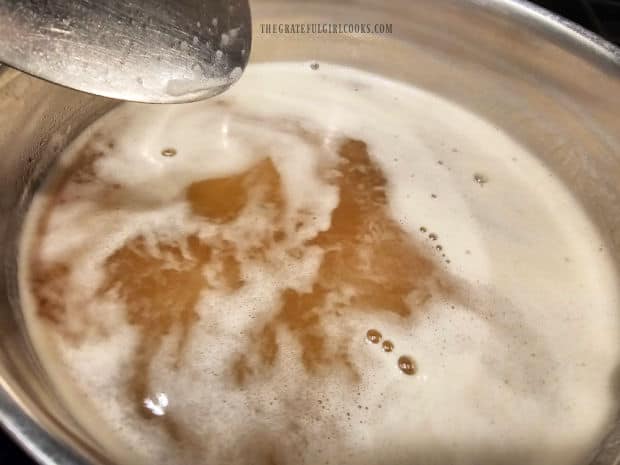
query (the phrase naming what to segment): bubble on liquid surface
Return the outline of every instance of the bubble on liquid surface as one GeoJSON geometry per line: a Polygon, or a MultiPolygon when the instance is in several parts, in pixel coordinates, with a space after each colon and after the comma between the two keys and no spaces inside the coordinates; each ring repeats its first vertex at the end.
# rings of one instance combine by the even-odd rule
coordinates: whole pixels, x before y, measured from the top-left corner
{"type": "Polygon", "coordinates": [[[481,186],[483,186],[488,182],[488,178],[484,175],[479,173],[474,173],[473,178],[474,182],[475,182],[481,186]]]}
{"type": "Polygon", "coordinates": [[[384,352],[392,352],[394,348],[394,344],[390,341],[389,340],[385,340],[382,344],[382,348],[384,352]]]}
{"type": "Polygon", "coordinates": [[[382,338],[382,336],[380,332],[376,330],[372,329],[367,331],[366,337],[369,342],[373,344],[376,344],[380,342],[382,338]]]}
{"type": "Polygon", "coordinates": [[[310,64],[310,68],[313,70],[318,70],[320,66],[319,63],[315,62],[314,62],[310,64]]]}
{"type": "Polygon", "coordinates": [[[169,147],[167,148],[162,149],[161,154],[162,156],[167,157],[172,157],[176,155],[177,154],[177,150],[169,147]]]}
{"type": "Polygon", "coordinates": [[[405,374],[407,375],[411,375],[415,374],[416,370],[416,366],[415,363],[410,357],[406,356],[401,356],[398,360],[398,366],[401,371],[405,374]]]}

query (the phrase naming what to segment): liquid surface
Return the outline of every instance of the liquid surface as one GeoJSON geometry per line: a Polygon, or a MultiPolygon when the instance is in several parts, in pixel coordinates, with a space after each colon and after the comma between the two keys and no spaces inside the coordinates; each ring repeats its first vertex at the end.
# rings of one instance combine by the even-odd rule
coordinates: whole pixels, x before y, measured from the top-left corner
{"type": "Polygon", "coordinates": [[[157,464],[420,464],[567,465],[581,463],[600,438],[615,408],[611,379],[617,364],[617,277],[599,236],[567,189],[535,158],[490,125],[431,94],[369,74],[334,66],[291,63],[251,66],[231,92],[210,101],[181,106],[159,107],[124,104],[94,124],[70,147],[29,211],[22,243],[21,287],[27,322],[44,365],[75,416],[120,462],[157,464]]]}

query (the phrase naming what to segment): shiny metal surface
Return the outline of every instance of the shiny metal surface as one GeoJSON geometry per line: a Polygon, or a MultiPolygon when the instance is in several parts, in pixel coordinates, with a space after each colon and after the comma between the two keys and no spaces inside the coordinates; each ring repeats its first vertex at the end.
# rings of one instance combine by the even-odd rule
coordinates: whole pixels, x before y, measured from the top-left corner
{"type": "MultiPolygon", "coordinates": [[[[605,248],[611,252],[620,270],[620,50],[575,26],[529,4],[508,0],[299,0],[280,1],[258,0],[252,2],[255,25],[252,60],[312,60],[345,64],[407,82],[444,97],[485,118],[536,155],[571,189],[605,239],[605,248]],[[393,23],[392,35],[261,35],[259,24],[280,22],[393,23]]],[[[53,392],[21,326],[19,295],[16,284],[16,241],[22,216],[33,194],[54,158],[89,122],[111,108],[116,102],[71,91],[7,69],[0,73],[0,143],[4,150],[0,158],[0,261],[4,269],[0,289],[0,421],[42,464],[97,465],[120,463],[114,460],[114,451],[105,450],[74,423],[53,392]]],[[[620,462],[620,430],[617,412],[610,412],[607,432],[601,432],[601,447],[591,453],[590,465],[614,465],[620,462]]],[[[610,379],[609,390],[620,399],[620,382],[610,379]]],[[[506,457],[510,457],[510,441],[506,441],[506,457]]]]}
{"type": "Polygon", "coordinates": [[[198,100],[220,93],[239,78],[248,60],[251,43],[251,27],[248,0],[74,0],[0,0],[0,61],[35,76],[75,89],[117,99],[156,103],[171,103],[198,100]]]}

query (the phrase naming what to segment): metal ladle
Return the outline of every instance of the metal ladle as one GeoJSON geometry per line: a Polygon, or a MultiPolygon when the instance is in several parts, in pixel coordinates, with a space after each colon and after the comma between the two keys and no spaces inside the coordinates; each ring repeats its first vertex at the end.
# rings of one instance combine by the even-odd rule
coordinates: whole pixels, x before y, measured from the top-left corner
{"type": "Polygon", "coordinates": [[[250,9],[246,0],[0,0],[0,61],[17,69],[52,82],[90,93],[125,100],[154,103],[188,102],[208,98],[224,91],[239,78],[248,61],[251,42],[250,9]]]}

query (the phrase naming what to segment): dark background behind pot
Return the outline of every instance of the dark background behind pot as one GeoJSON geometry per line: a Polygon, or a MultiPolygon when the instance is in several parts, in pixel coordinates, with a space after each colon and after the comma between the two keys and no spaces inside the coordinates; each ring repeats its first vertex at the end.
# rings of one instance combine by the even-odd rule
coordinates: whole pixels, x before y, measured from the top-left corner
{"type": "Polygon", "coordinates": [[[555,12],[587,28],[610,41],[620,45],[620,0],[530,0],[530,1],[555,12]]]}
{"type": "MultiPolygon", "coordinates": [[[[620,45],[620,0],[529,0],[559,14],[587,28],[610,41],[620,45]]],[[[0,465],[37,465],[11,439],[0,428],[0,465]]]]}

